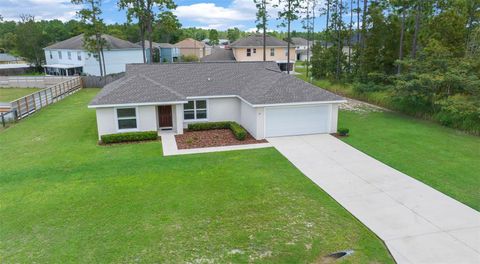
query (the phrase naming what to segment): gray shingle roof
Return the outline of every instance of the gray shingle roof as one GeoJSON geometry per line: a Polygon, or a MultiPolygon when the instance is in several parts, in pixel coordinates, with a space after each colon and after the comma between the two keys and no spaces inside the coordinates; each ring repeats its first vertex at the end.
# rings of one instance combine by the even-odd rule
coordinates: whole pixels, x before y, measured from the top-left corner
{"type": "MultiPolygon", "coordinates": [[[[261,34],[254,34],[238,40],[237,40],[230,45],[230,46],[234,48],[239,47],[259,47],[263,46],[263,35],[261,34]]],[[[266,39],[266,46],[277,47],[287,47],[288,43],[282,40],[281,40],[267,34],[266,39]]]]}
{"type": "Polygon", "coordinates": [[[295,44],[293,45],[302,46],[307,46],[308,42],[306,39],[299,37],[292,37],[291,39],[291,43],[295,44]]]}
{"type": "MultiPolygon", "coordinates": [[[[63,49],[82,50],[84,49],[83,45],[84,41],[84,34],[79,35],[60,42],[56,43],[45,48],[46,49],[63,49]]],[[[107,44],[107,48],[112,50],[117,49],[136,49],[141,48],[141,46],[130,42],[125,40],[120,39],[106,34],[101,35],[105,40],[107,44]]]]}
{"type": "Polygon", "coordinates": [[[275,62],[206,62],[204,63],[185,63],[163,64],[127,64],[126,76],[105,86],[90,104],[94,106],[118,104],[149,103],[180,101],[186,101],[187,97],[206,96],[227,96],[234,95],[239,96],[251,104],[256,105],[329,101],[336,101],[343,100],[343,98],[305,82],[291,75],[281,72],[275,62]]]}
{"type": "Polygon", "coordinates": [[[201,59],[202,62],[215,62],[236,61],[232,50],[231,49],[227,49],[216,47],[214,47],[211,54],[206,56],[202,58],[201,59]]]}

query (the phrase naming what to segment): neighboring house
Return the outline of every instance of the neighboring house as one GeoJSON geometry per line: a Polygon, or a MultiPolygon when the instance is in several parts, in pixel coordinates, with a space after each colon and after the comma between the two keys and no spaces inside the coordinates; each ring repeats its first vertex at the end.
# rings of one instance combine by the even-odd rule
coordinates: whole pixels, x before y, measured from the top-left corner
{"type": "MultiPolygon", "coordinates": [[[[169,43],[162,43],[152,42],[152,48],[157,50],[158,51],[159,61],[161,63],[171,63],[179,61],[180,56],[180,52],[178,48],[177,48],[173,45],[169,43]]],[[[151,61],[150,60],[149,42],[145,40],[146,58],[147,62],[151,61]]],[[[141,41],[136,43],[136,44],[141,45],[141,41]]],[[[156,54],[158,53],[153,53],[156,54]]]]}
{"type": "Polygon", "coordinates": [[[291,40],[292,44],[295,46],[296,56],[296,60],[301,61],[307,61],[307,59],[311,58],[312,54],[313,41],[309,41],[303,38],[299,37],[292,37],[291,40]]]}
{"type": "Polygon", "coordinates": [[[181,57],[182,56],[187,56],[191,55],[195,56],[200,59],[207,55],[211,54],[211,46],[208,45],[202,42],[195,40],[191,38],[187,38],[173,45],[179,49],[181,57]]]}
{"type": "Polygon", "coordinates": [[[200,61],[205,62],[219,62],[236,61],[234,56],[233,53],[232,49],[226,48],[222,48],[217,46],[212,49],[212,53],[202,58],[200,61]]]}
{"type": "Polygon", "coordinates": [[[0,64],[26,64],[26,63],[23,59],[12,55],[7,53],[0,53],[0,64]]]}
{"type": "Polygon", "coordinates": [[[234,121],[240,124],[256,139],[272,137],[319,133],[334,133],[337,129],[338,105],[345,102],[343,98],[280,71],[277,64],[273,62],[206,62],[202,63],[146,64],[128,64],[125,77],[106,85],[87,107],[96,109],[98,135],[135,131],[170,130],[181,135],[189,123],[200,122],[234,121]]]}
{"type": "MultiPolygon", "coordinates": [[[[46,74],[51,75],[59,75],[68,76],[82,74],[100,76],[99,61],[96,59],[97,55],[89,52],[84,48],[84,36],[82,34],[44,48],[46,61],[46,65],[43,66],[46,74]]],[[[141,47],[142,46],[105,34],[101,36],[106,40],[106,44],[104,51],[106,74],[120,73],[125,71],[125,65],[129,63],[143,63],[143,55],[141,47]]]]}
{"type": "MultiPolygon", "coordinates": [[[[263,61],[263,34],[254,34],[238,40],[230,45],[236,60],[240,62],[247,61],[263,61]]],[[[288,43],[284,41],[268,35],[266,37],[266,61],[275,61],[282,71],[287,71],[287,59],[288,43]]],[[[290,50],[290,71],[293,71],[296,58],[295,46],[292,43],[290,50]]]]}
{"type": "MultiPolygon", "coordinates": [[[[216,45],[212,45],[212,43],[210,43],[210,39],[207,38],[201,41],[204,43],[210,45],[213,47],[217,47],[222,48],[228,47],[230,45],[230,41],[227,39],[219,39],[218,44],[216,45]]],[[[213,53],[213,50],[212,51],[213,53]]]]}

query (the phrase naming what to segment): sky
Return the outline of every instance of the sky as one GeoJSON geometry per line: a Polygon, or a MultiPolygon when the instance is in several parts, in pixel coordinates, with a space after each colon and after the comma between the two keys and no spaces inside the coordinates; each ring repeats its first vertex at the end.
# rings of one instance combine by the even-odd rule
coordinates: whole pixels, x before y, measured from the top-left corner
{"type": "MultiPolygon", "coordinates": [[[[174,11],[183,27],[198,27],[202,28],[224,30],[235,27],[245,31],[251,31],[255,30],[255,19],[256,7],[252,0],[174,0],[178,7],[174,11]]],[[[34,15],[37,20],[45,20],[58,19],[64,21],[72,19],[77,19],[76,12],[80,7],[70,3],[70,0],[0,0],[0,13],[4,18],[4,20],[19,20],[20,14],[29,14],[34,15]]],[[[107,24],[120,23],[126,22],[125,11],[118,9],[116,0],[103,0],[101,8],[103,12],[102,17],[107,24]]],[[[285,29],[277,26],[281,23],[276,19],[278,10],[271,8],[269,9],[271,16],[269,24],[270,30],[285,31],[285,29]]],[[[320,18],[316,22],[315,29],[320,29],[324,27],[325,20],[320,18]]],[[[292,30],[303,31],[300,21],[292,24],[292,30]]]]}

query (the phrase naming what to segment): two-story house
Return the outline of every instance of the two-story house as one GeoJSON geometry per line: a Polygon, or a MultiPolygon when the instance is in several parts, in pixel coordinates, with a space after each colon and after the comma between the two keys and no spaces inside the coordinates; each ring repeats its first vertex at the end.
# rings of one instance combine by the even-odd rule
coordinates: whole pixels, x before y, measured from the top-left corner
{"type": "MultiPolygon", "coordinates": [[[[236,61],[263,61],[263,34],[254,34],[233,42],[230,46],[233,52],[236,61]]],[[[266,35],[266,61],[275,61],[282,71],[287,71],[287,63],[288,43],[272,36],[266,35]]],[[[290,52],[290,71],[293,71],[296,58],[295,46],[291,43],[290,52]]]]}
{"type": "MultiPolygon", "coordinates": [[[[44,48],[46,63],[43,67],[47,75],[58,75],[67,76],[84,74],[96,76],[100,76],[100,67],[97,59],[97,55],[88,51],[84,48],[84,35],[82,34],[54,44],[44,48]]],[[[105,34],[101,37],[105,40],[104,55],[106,74],[120,73],[125,71],[125,65],[131,63],[143,63],[143,55],[141,46],[109,35],[105,34]]]]}

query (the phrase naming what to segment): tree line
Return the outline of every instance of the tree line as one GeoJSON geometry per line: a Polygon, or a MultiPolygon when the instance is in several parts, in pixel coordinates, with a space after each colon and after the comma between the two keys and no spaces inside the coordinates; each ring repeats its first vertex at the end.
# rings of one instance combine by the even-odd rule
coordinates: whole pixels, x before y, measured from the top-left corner
{"type": "Polygon", "coordinates": [[[337,91],[347,95],[376,103],[409,114],[438,121],[444,125],[465,130],[480,135],[480,1],[476,0],[327,0],[323,1],[311,0],[254,0],[257,7],[257,27],[265,36],[272,6],[278,9],[277,17],[287,29],[286,40],[290,43],[292,34],[300,35],[312,43],[312,58],[305,63],[307,80],[322,79],[343,83],[350,88],[337,91]],[[290,24],[299,19],[303,24],[304,33],[290,32],[290,24]],[[325,23],[321,30],[315,28],[315,21],[321,17],[325,23]]]}

